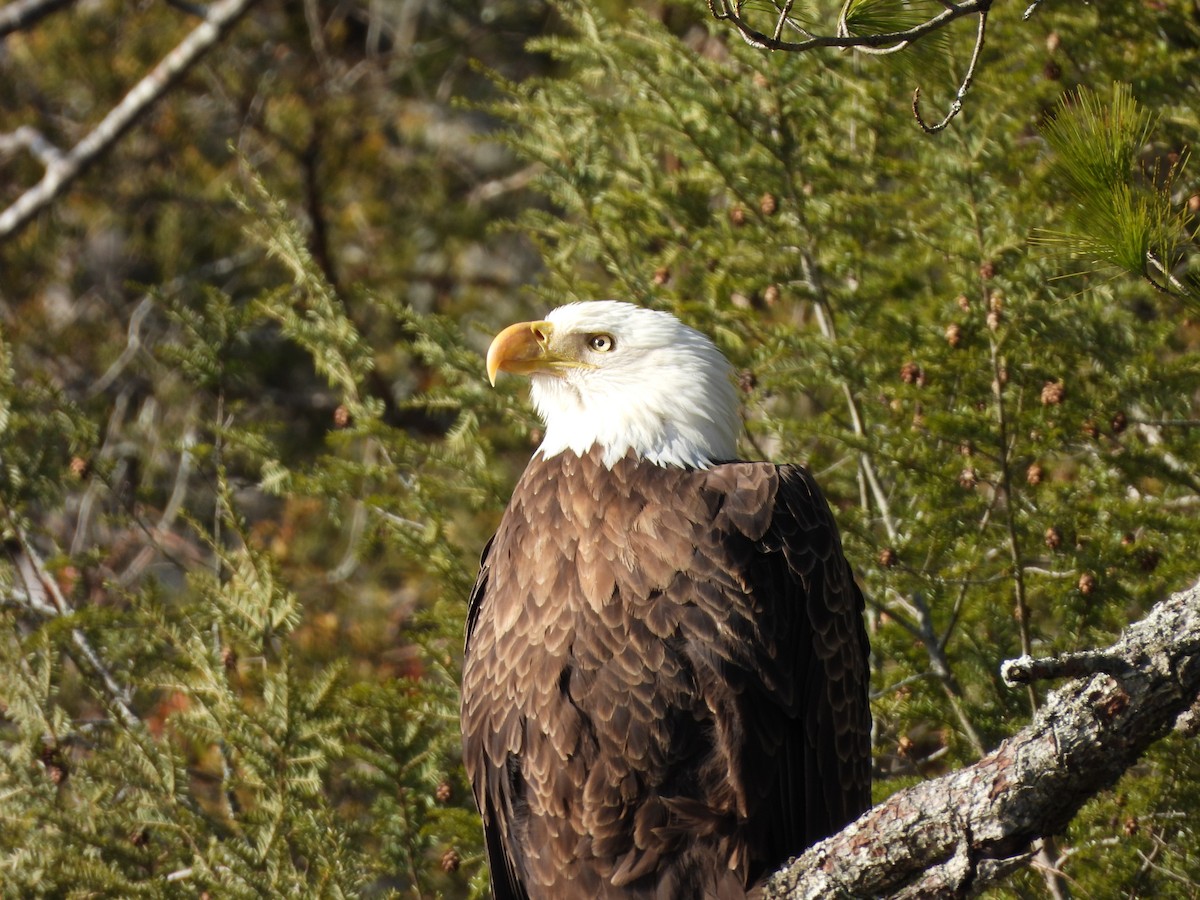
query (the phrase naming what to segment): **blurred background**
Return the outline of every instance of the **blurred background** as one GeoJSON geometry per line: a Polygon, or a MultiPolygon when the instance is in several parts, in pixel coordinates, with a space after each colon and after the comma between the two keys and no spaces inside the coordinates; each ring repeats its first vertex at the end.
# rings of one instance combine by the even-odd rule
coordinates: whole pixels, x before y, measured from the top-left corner
{"type": "MultiPolygon", "coordinates": [[[[748,45],[703,2],[469,2],[465,0],[319,0],[216,3],[10,0],[0,7],[0,208],[16,209],[105,129],[106,116],[173,50],[191,48],[205,17],[230,16],[210,46],[68,183],[21,221],[0,217],[0,889],[4,896],[480,896],[488,889],[477,818],[458,758],[457,685],[466,602],[480,552],[540,434],[517,378],[488,387],[480,354],[496,329],[575,299],[614,297],[669,309],[712,335],[735,363],[746,404],[745,456],[808,464],[830,496],[871,609],[877,797],[974,760],[1027,722],[1041,695],[1000,683],[1002,659],[1103,645],[1154,602],[1200,576],[1196,243],[1200,182],[1187,156],[1200,131],[1200,5],[1182,0],[1108,5],[1046,0],[1033,10],[997,3],[975,70],[976,17],[965,17],[897,54],[765,51],[748,45]],[[913,89],[930,124],[950,110],[967,72],[975,75],[962,112],[934,136],[913,120],[913,89]]],[[[1200,758],[1194,742],[1172,735],[1047,848],[1052,872],[1019,872],[992,896],[1193,897],[1200,895],[1200,758]]],[[[853,35],[901,30],[938,13],[941,3],[862,0],[846,8],[853,35]]],[[[791,11],[796,25],[832,34],[841,6],[818,0],[791,11]]],[[[766,3],[744,10],[769,35],[778,14],[766,3]]]]}

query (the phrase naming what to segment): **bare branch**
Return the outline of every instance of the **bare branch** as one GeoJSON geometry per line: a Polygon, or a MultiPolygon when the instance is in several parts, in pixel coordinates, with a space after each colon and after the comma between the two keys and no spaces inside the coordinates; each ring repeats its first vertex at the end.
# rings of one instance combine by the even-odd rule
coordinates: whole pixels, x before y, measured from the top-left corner
{"type": "Polygon", "coordinates": [[[1079,677],[1101,674],[1121,675],[1130,671],[1130,665],[1126,660],[1101,651],[1083,651],[1046,658],[1035,658],[1025,655],[1005,662],[1001,667],[1001,676],[1007,685],[1027,684],[1040,680],[1068,677],[1079,677]]]}
{"type": "Polygon", "coordinates": [[[949,123],[963,109],[963,101],[972,84],[984,42],[986,32],[987,14],[986,10],[979,14],[976,39],[970,63],[948,112],[941,121],[933,125],[926,124],[920,112],[919,105],[920,90],[919,86],[914,92],[912,104],[913,115],[922,129],[928,134],[934,134],[944,129],[949,123]]]}
{"type": "MultiPolygon", "coordinates": [[[[815,34],[801,28],[789,19],[793,4],[790,0],[774,3],[777,14],[771,36],[757,29],[741,15],[742,3],[729,0],[707,0],[710,13],[715,19],[729,21],[747,43],[759,49],[800,53],[820,48],[852,49],[874,55],[895,53],[967,16],[976,15],[978,19],[975,42],[969,65],[946,116],[934,124],[927,123],[920,112],[920,87],[914,91],[912,106],[914,118],[926,133],[933,134],[945,129],[962,110],[964,99],[972,84],[985,39],[987,19],[993,0],[967,0],[960,2],[941,0],[942,11],[920,23],[904,30],[869,34],[852,34],[849,18],[853,0],[845,0],[841,7],[833,34],[815,34]],[[804,41],[788,41],[781,38],[785,23],[807,35],[804,41]]],[[[1025,13],[1027,19],[1041,0],[1036,0],[1025,13]]]]}
{"type": "Polygon", "coordinates": [[[31,126],[24,125],[19,127],[12,133],[0,135],[0,157],[8,157],[22,150],[29,152],[46,168],[58,165],[62,162],[62,152],[39,131],[31,126]]]}
{"type": "Polygon", "coordinates": [[[194,64],[226,34],[257,0],[220,0],[211,7],[206,18],[119,102],[92,131],[58,160],[46,166],[42,179],[24,193],[0,214],[0,242],[10,238],[56,198],[92,163],[104,153],[162,97],[173,87],[194,64]]]}
{"type": "Polygon", "coordinates": [[[894,794],[838,834],[814,846],[773,877],[763,893],[768,900],[846,896],[969,897],[1030,860],[1037,839],[1060,832],[1088,799],[1111,785],[1194,706],[1200,693],[1200,588],[1199,584],[1156,605],[1144,619],[1130,626],[1112,646],[1089,655],[1107,671],[1069,682],[1049,695],[1033,722],[976,764],[894,794]]]}
{"type": "Polygon", "coordinates": [[[851,35],[841,28],[835,35],[815,35],[803,41],[796,42],[783,40],[761,32],[751,26],[727,0],[708,0],[709,13],[716,19],[729,21],[747,43],[759,49],[793,52],[803,52],[819,48],[843,48],[847,49],[888,48],[898,44],[908,45],[941,29],[960,18],[988,12],[993,0],[968,0],[960,4],[946,3],[943,11],[922,23],[902,31],[862,35],[851,35]]]}
{"type": "Polygon", "coordinates": [[[43,18],[57,11],[73,4],[77,0],[15,0],[0,7],[0,40],[9,34],[32,27],[43,18]]]}

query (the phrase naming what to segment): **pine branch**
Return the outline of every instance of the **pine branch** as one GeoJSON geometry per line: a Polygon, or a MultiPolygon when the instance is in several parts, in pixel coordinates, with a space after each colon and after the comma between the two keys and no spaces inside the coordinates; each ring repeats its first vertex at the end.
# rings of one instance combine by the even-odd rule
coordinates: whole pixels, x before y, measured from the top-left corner
{"type": "Polygon", "coordinates": [[[149,73],[102,119],[100,123],[67,153],[37,154],[46,166],[40,181],[27,190],[0,214],[0,243],[12,237],[36,215],[48,206],[94,162],[111,148],[123,134],[145,115],[192,67],[203,55],[220,41],[257,0],[221,0],[209,9],[203,21],[149,73]]]}
{"type": "Polygon", "coordinates": [[[773,877],[763,896],[776,900],[838,896],[967,897],[1030,861],[1033,842],[1063,830],[1085,802],[1114,783],[1155,743],[1179,724],[1187,727],[1200,694],[1200,588],[1198,584],[1161,602],[1104,650],[1064,657],[1051,661],[1015,660],[1005,665],[1005,675],[1017,681],[1082,672],[1096,674],[1070,682],[1050,694],[1033,722],[974,765],[896,793],[836,835],[813,847],[773,877]]]}
{"type": "MultiPolygon", "coordinates": [[[[20,576],[24,590],[18,598],[21,603],[39,614],[55,617],[72,615],[75,611],[11,512],[6,511],[7,525],[17,541],[11,554],[14,567],[20,576]]],[[[98,682],[123,725],[129,727],[140,725],[140,718],[132,707],[132,692],[118,682],[107,664],[81,629],[72,627],[71,637],[76,649],[71,655],[76,664],[98,682]]]]}

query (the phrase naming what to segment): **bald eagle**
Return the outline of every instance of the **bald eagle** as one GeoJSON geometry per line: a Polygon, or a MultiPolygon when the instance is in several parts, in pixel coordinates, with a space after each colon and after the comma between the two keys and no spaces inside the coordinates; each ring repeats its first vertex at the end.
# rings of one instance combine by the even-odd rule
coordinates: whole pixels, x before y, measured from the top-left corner
{"type": "Polygon", "coordinates": [[[709,339],[668,314],[614,301],[563,305],[541,321],[511,325],[494,338],[486,359],[491,381],[502,371],[527,375],[545,434],[484,554],[469,605],[461,703],[464,759],[482,817],[495,898],[654,898],[660,900],[743,898],[791,856],[840,828],[869,806],[868,646],[862,619],[863,601],[844,556],[830,509],[810,474],[799,466],[735,460],[741,421],[731,365],[709,339]]]}

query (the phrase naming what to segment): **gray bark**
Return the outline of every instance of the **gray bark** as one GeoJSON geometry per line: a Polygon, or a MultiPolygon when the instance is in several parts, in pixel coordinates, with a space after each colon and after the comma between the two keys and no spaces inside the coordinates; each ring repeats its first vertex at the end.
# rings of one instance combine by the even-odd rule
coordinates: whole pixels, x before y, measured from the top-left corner
{"type": "Polygon", "coordinates": [[[1200,588],[1199,584],[1156,605],[1144,619],[1132,625],[1107,649],[1048,661],[1014,660],[1003,668],[1009,682],[1086,673],[1054,690],[1032,722],[974,765],[896,793],[836,835],[814,846],[772,877],[763,895],[766,900],[843,897],[956,898],[970,896],[1030,860],[1036,839],[1060,832],[1089,798],[1111,785],[1157,741],[1177,726],[1191,730],[1200,688],[1200,588]]]}

